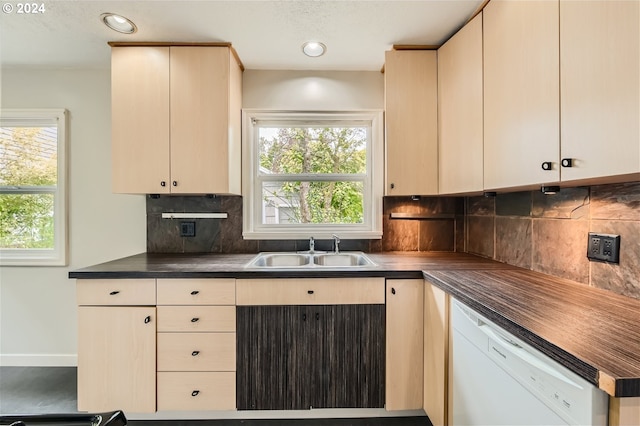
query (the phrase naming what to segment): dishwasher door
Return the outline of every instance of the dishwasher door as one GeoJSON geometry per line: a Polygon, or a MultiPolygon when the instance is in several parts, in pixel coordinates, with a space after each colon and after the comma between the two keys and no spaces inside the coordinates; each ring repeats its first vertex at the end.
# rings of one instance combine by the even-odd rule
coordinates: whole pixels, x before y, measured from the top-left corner
{"type": "Polygon", "coordinates": [[[607,425],[608,398],[606,394],[588,382],[505,331],[454,299],[451,312],[453,347],[453,425],[607,425]]]}

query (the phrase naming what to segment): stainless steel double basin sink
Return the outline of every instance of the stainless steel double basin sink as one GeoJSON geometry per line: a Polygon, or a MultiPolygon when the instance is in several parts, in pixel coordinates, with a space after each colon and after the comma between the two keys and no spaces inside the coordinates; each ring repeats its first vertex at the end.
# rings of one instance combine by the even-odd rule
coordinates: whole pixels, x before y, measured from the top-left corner
{"type": "Polygon", "coordinates": [[[377,266],[373,261],[362,252],[342,252],[338,253],[328,252],[266,252],[260,253],[244,266],[245,268],[266,269],[296,269],[319,268],[339,268],[360,267],[377,266]]]}

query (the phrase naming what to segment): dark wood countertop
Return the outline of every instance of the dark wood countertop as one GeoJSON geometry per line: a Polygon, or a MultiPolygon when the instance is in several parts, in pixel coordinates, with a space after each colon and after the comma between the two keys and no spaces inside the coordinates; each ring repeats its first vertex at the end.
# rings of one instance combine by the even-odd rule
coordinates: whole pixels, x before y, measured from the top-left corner
{"type": "Polygon", "coordinates": [[[260,270],[243,268],[256,254],[140,254],[69,272],[69,278],[86,279],[148,278],[249,278],[378,277],[401,279],[427,279],[440,288],[613,396],[620,397],[640,396],[640,301],[570,281],[518,268],[472,255],[459,253],[372,253],[367,255],[378,265],[374,267],[348,269],[260,270]]]}
{"type": "Polygon", "coordinates": [[[69,272],[69,278],[89,279],[112,278],[211,278],[217,277],[252,278],[268,278],[276,275],[283,278],[320,277],[382,277],[404,279],[414,278],[423,279],[422,270],[445,269],[449,270],[464,269],[496,269],[513,268],[508,265],[468,254],[458,253],[374,253],[366,254],[378,265],[373,267],[352,268],[266,269],[248,269],[244,267],[256,254],[156,254],[143,253],[69,272]]]}
{"type": "Polygon", "coordinates": [[[454,297],[589,381],[612,396],[621,397],[640,396],[640,301],[574,282],[522,269],[507,270],[425,270],[425,278],[454,297]]]}

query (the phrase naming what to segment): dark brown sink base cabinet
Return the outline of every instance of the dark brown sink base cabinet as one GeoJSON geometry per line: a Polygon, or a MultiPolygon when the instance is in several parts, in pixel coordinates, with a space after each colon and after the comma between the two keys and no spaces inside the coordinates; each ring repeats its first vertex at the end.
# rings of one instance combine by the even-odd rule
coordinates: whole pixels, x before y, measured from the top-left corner
{"type": "Polygon", "coordinates": [[[351,305],[237,306],[237,322],[237,410],[283,410],[319,408],[383,408],[385,399],[385,305],[351,305]]]}

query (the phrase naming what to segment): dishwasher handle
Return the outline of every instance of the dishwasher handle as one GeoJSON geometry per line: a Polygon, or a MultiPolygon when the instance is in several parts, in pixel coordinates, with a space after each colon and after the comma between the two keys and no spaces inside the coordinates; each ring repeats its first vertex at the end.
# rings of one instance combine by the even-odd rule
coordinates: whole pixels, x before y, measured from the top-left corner
{"type": "Polygon", "coordinates": [[[541,359],[528,351],[521,345],[511,338],[496,330],[488,324],[484,323],[478,327],[483,333],[489,337],[489,344],[488,348],[489,352],[495,351],[505,363],[508,358],[503,352],[507,352],[532,368],[536,369],[565,383],[578,389],[584,388],[572,380],[548,362],[541,359]]]}

